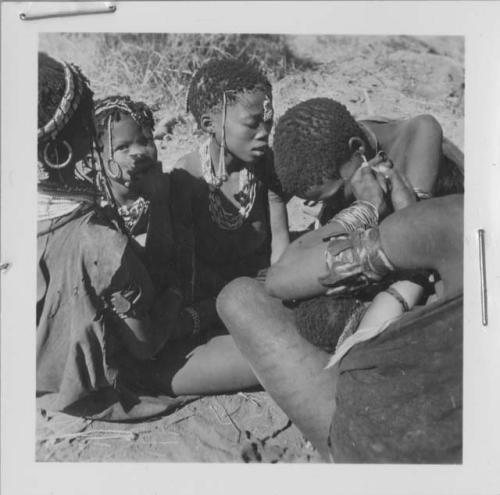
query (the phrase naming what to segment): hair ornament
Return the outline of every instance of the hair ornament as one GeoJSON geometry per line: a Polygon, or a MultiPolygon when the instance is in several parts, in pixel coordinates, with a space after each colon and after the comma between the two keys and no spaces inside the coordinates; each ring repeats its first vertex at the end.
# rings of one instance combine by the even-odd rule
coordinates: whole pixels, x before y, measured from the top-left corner
{"type": "Polygon", "coordinates": [[[82,95],[83,84],[79,84],[77,79],[80,74],[79,70],[71,64],[61,61],[64,68],[65,84],[65,88],[63,96],[60,101],[53,116],[43,127],[38,129],[37,137],[40,142],[48,140],[54,139],[57,135],[66,125],[74,114],[80,103],[82,95]]]}
{"type": "Polygon", "coordinates": [[[272,101],[268,95],[266,95],[263,102],[263,121],[266,122],[272,122],[274,114],[272,105],[272,101]]]}

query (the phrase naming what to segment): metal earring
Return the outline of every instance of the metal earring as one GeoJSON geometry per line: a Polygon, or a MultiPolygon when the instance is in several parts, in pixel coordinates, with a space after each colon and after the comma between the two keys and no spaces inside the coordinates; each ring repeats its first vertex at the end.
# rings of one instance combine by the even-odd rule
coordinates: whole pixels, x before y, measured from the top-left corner
{"type": "Polygon", "coordinates": [[[60,141],[49,141],[45,146],[43,150],[43,156],[45,164],[49,167],[56,170],[61,169],[68,165],[71,161],[73,157],[73,151],[71,146],[65,139],[60,141]],[[67,156],[66,160],[62,162],[59,162],[58,146],[62,145],[65,149],[67,156]],[[56,157],[57,161],[53,162],[49,157],[49,152],[53,151],[56,157]],[[53,147],[53,150],[50,148],[53,147]]]}
{"type": "Polygon", "coordinates": [[[121,179],[123,175],[122,170],[119,164],[113,159],[109,159],[107,164],[108,166],[108,173],[111,178],[115,180],[119,180],[121,179]]]}

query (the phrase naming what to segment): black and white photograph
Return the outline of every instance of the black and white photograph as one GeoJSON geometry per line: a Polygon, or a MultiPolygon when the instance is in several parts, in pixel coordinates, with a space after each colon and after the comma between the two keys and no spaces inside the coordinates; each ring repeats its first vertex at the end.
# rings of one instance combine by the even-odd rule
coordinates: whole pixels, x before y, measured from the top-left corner
{"type": "Polygon", "coordinates": [[[496,495],[498,488],[498,382],[500,266],[497,259],[500,237],[496,215],[500,182],[500,64],[496,61],[500,46],[500,7],[491,2],[303,1],[133,1],[129,2],[2,2],[1,41],[0,297],[1,349],[0,428],[2,461],[0,489],[8,495],[115,494],[295,494],[311,491],[351,494],[496,495]]]}
{"type": "Polygon", "coordinates": [[[463,197],[464,39],[460,37],[125,33],[41,33],[38,63],[37,404],[37,461],[327,462],[364,463],[462,463],[463,197]]]}

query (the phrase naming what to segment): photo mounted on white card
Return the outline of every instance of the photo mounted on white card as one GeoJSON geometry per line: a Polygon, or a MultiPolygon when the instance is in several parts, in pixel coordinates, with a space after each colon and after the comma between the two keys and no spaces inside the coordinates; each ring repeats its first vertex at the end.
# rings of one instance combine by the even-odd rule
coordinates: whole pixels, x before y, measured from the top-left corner
{"type": "MultiPolygon", "coordinates": [[[[38,429],[37,460],[106,461],[319,462],[333,458],[338,462],[423,463],[462,463],[462,301],[441,309],[443,273],[453,271],[461,279],[445,300],[462,292],[462,217],[460,207],[463,190],[464,37],[286,35],[134,33],[41,33],[39,41],[39,100],[57,90],[70,103],[56,130],[72,124],[78,137],[91,119],[74,120],[85,113],[85,76],[93,93],[97,127],[71,177],[61,173],[71,166],[72,134],[40,136],[43,175],[39,180],[39,241],[45,238],[37,336],[44,344],[37,356],[39,414],[47,420],[38,429]],[[410,206],[418,212],[397,222],[391,251],[403,268],[419,268],[418,272],[395,275],[378,284],[388,273],[361,273],[361,278],[343,285],[336,268],[331,282],[307,289],[324,272],[323,266],[309,277],[292,268],[293,262],[310,263],[309,254],[293,255],[293,247],[279,246],[280,236],[298,238],[317,225],[318,248],[326,249],[331,222],[347,231],[374,227],[389,214],[410,206]],[[287,322],[289,333],[269,358],[300,377],[302,366],[286,364],[294,334],[304,340],[304,352],[318,348],[318,377],[329,374],[324,390],[300,383],[292,396],[303,394],[304,411],[278,398],[292,385],[259,374],[262,356],[254,356],[253,346],[272,345],[233,319],[233,307],[273,339],[277,321],[287,322]],[[147,307],[163,327],[163,350],[157,349],[153,366],[128,357],[135,349],[106,340],[106,331],[121,341],[121,326],[133,312],[150,279],[163,312],[147,307]],[[375,400],[362,385],[350,383],[377,351],[363,351],[357,367],[338,376],[354,344],[380,333],[390,336],[389,320],[400,336],[400,317],[411,310],[419,316],[409,320],[404,339],[393,338],[394,349],[385,350],[366,378],[375,400]],[[287,308],[265,309],[279,300],[270,297],[252,303],[253,282],[233,281],[244,276],[256,277],[284,252],[265,280],[270,294],[286,301],[304,299],[287,308]],[[101,305],[72,297],[55,308],[67,278],[69,288],[84,280],[92,287],[101,283],[101,305]],[[322,195],[317,218],[302,203],[317,199],[308,191],[326,188],[320,177],[337,177],[341,187],[322,195]],[[426,317],[438,350],[427,360],[430,337],[413,343],[415,332],[421,333],[426,317]],[[261,226],[293,197],[288,203],[288,222],[271,224],[268,238],[261,226]],[[323,371],[325,354],[335,352],[343,342],[342,364],[323,371]],[[183,297],[178,320],[167,313],[178,311],[170,293],[173,276],[183,297]],[[107,313],[108,293],[125,305],[127,312],[107,313]],[[442,219],[418,232],[415,224],[446,210],[442,219]],[[270,379],[279,396],[263,392],[246,359],[265,385],[270,379]],[[122,290],[113,279],[126,262],[129,276],[122,290]],[[311,391],[326,398],[317,412],[306,400],[311,391]],[[436,267],[430,241],[452,267],[436,267]],[[233,347],[240,331],[247,336],[248,354],[233,347]],[[346,157],[353,135],[364,149],[346,157]],[[179,253],[173,247],[185,241],[187,231],[196,239],[179,253]],[[444,233],[454,238],[452,251],[436,238],[444,233]],[[330,421],[338,433],[346,430],[345,417],[349,417],[352,436],[328,431],[330,421]],[[137,421],[117,435],[115,421],[137,421]],[[147,253],[156,237],[164,238],[158,253],[147,253]],[[365,433],[368,423],[381,434],[377,442],[365,433]],[[243,300],[231,295],[233,285],[247,291],[243,300]],[[127,355],[126,363],[109,364],[114,354],[127,355]],[[374,411],[366,418],[353,419],[359,408],[374,411]],[[182,264],[189,248],[193,261],[186,272],[182,264]],[[94,227],[96,212],[110,219],[107,231],[103,219],[94,227]],[[110,447],[104,450],[93,429],[98,429],[110,447]],[[59,435],[62,427],[68,443],[47,441],[59,435]],[[275,173],[283,194],[265,177],[275,173]],[[272,135],[274,143],[274,165],[267,158],[272,135]],[[362,174],[362,158],[371,162],[370,174],[362,174]],[[150,277],[132,272],[140,261],[150,277]],[[131,399],[136,382],[149,384],[131,399]],[[127,236],[136,259],[125,256],[127,236]],[[95,274],[84,262],[87,258],[100,267],[95,274]],[[114,388],[113,396],[95,397],[98,392],[114,388]],[[259,411],[273,421],[254,421],[259,411]],[[422,384],[435,382],[440,386],[423,391],[422,384]],[[161,272],[169,261],[177,273],[161,272]],[[184,395],[210,395],[194,402],[184,395]],[[148,177],[153,177],[157,191],[148,189],[148,177]],[[324,427],[313,416],[329,416],[324,427]],[[75,333],[65,340],[69,320],[75,333]],[[391,407],[401,426],[388,417],[391,407]],[[77,200],[85,191],[88,207],[77,200]],[[393,371],[406,360],[407,371],[393,371]],[[288,290],[279,289],[283,279],[289,281],[288,290]],[[88,322],[101,321],[90,333],[88,322]],[[375,376],[390,375],[375,385],[375,376]],[[404,391],[399,406],[396,389],[404,391]],[[221,292],[218,316],[214,305],[221,292]],[[455,194],[451,211],[447,196],[455,194]],[[85,247],[86,235],[95,240],[85,247]],[[79,351],[90,357],[78,360],[79,351]]],[[[39,101],[39,127],[48,129],[60,107],[39,101]]],[[[93,293],[84,284],[78,293],[93,293]]],[[[344,241],[331,241],[331,250],[344,241]]]]}
{"type": "Polygon", "coordinates": [[[500,44],[492,19],[500,10],[493,4],[455,4],[450,26],[450,8],[436,2],[403,6],[395,2],[269,2],[203,2],[102,2],[108,15],[93,14],[97,1],[76,17],[77,3],[41,4],[39,9],[2,4],[2,79],[1,262],[11,266],[2,276],[2,328],[18,329],[2,333],[2,447],[5,454],[2,484],[7,493],[37,493],[39,488],[60,494],[85,470],[76,492],[136,493],[128,477],[137,479],[146,493],[157,493],[166,477],[179,493],[244,491],[277,491],[285,474],[287,492],[304,491],[309,473],[322,490],[334,483],[347,493],[406,493],[410,474],[423,470],[418,482],[424,493],[466,493],[475,486],[494,494],[493,460],[500,452],[491,435],[497,402],[489,391],[500,376],[493,353],[500,343],[491,330],[498,317],[492,302],[498,291],[497,263],[490,255],[499,238],[493,225],[498,156],[498,119],[491,107],[500,106],[496,88],[500,74],[492,53],[500,44]],[[265,478],[240,486],[248,464],[267,464],[265,478]],[[20,21],[20,10],[33,19],[20,21]],[[26,477],[14,476],[21,465],[26,477]],[[478,246],[478,229],[485,246],[478,246]]]}

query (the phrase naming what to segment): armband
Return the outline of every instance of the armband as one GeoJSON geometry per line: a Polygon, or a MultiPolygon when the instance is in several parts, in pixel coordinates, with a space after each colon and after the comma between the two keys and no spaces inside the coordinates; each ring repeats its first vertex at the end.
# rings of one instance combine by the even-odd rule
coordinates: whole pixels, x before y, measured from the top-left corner
{"type": "Polygon", "coordinates": [[[321,284],[330,288],[326,294],[345,294],[354,293],[374,282],[379,282],[395,269],[381,247],[379,227],[375,226],[367,230],[357,230],[349,234],[340,234],[331,239],[326,250],[326,264],[329,272],[326,276],[318,278],[321,284]]]}

